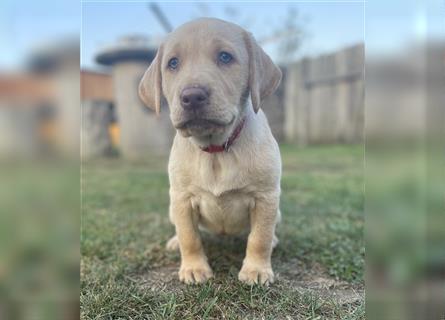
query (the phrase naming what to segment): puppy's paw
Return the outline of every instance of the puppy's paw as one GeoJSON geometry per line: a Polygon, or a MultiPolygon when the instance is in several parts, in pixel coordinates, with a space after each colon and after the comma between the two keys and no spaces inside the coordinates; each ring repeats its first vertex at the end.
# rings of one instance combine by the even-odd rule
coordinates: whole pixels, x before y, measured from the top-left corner
{"type": "Polygon", "coordinates": [[[169,240],[166,245],[166,249],[169,251],[178,251],[179,249],[179,241],[177,235],[176,235],[169,239],[169,240]]]}
{"type": "Polygon", "coordinates": [[[210,267],[207,262],[204,261],[202,262],[182,263],[179,272],[179,280],[184,283],[189,284],[202,283],[213,277],[213,273],[210,267]]]}
{"type": "Polygon", "coordinates": [[[238,278],[240,281],[245,283],[249,285],[259,284],[266,285],[266,286],[274,282],[274,275],[273,271],[271,267],[259,264],[243,264],[243,266],[239,273],[238,278]]]}

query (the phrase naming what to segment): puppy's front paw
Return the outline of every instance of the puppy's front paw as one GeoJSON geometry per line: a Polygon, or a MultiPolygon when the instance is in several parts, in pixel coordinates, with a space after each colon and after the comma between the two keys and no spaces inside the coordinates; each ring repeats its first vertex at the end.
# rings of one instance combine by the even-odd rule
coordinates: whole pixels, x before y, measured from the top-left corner
{"type": "Polygon", "coordinates": [[[257,284],[268,285],[274,282],[274,274],[272,269],[270,266],[259,264],[243,264],[243,266],[239,273],[238,279],[243,282],[250,285],[257,284]]]}
{"type": "Polygon", "coordinates": [[[179,277],[180,281],[189,284],[202,283],[209,279],[213,277],[213,273],[210,267],[207,262],[203,261],[203,262],[182,263],[179,272],[179,277]]]}

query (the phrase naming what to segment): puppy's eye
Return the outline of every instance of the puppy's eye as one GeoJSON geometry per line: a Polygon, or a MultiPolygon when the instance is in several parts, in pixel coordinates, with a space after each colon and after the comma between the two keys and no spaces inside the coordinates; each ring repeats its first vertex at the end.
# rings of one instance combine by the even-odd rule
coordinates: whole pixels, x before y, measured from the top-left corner
{"type": "Polygon", "coordinates": [[[178,58],[175,57],[171,58],[168,62],[168,67],[173,70],[177,68],[179,64],[179,62],[178,58]]]}
{"type": "Polygon", "coordinates": [[[232,55],[224,51],[219,53],[219,61],[225,64],[226,64],[230,63],[233,59],[233,57],[232,55]]]}

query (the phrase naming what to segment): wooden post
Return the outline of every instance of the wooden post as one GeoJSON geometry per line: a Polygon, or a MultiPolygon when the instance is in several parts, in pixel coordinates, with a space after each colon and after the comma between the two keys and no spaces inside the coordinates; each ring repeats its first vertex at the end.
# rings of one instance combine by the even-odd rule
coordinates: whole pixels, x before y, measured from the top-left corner
{"type": "Polygon", "coordinates": [[[308,122],[308,113],[307,115],[308,107],[308,94],[305,82],[305,76],[308,62],[307,58],[299,63],[289,66],[285,86],[285,97],[284,101],[285,107],[285,123],[284,128],[286,141],[303,145],[307,144],[308,122]]]}

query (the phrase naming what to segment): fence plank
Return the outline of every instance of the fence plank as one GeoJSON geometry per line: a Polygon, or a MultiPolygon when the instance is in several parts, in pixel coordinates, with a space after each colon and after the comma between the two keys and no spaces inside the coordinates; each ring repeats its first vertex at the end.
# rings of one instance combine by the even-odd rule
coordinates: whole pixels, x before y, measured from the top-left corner
{"type": "Polygon", "coordinates": [[[334,53],[310,59],[304,59],[288,67],[284,102],[285,117],[284,132],[287,142],[295,142],[299,144],[322,143],[350,143],[362,141],[363,137],[364,97],[363,88],[364,58],[364,46],[360,44],[334,53]]]}

